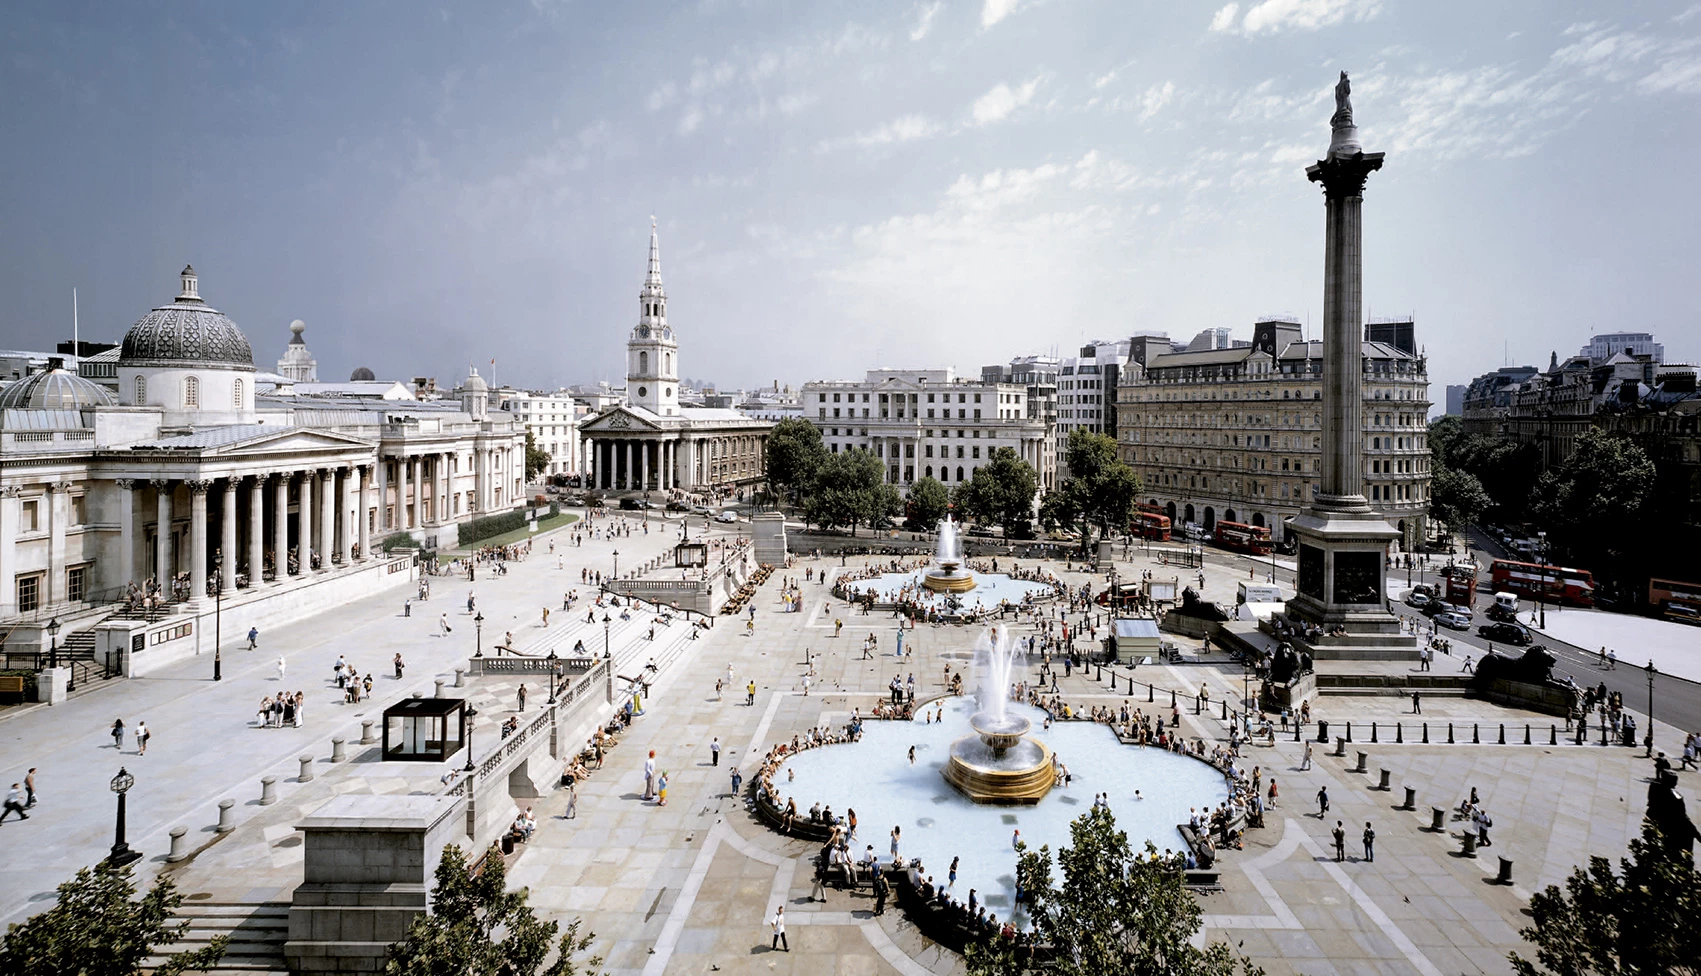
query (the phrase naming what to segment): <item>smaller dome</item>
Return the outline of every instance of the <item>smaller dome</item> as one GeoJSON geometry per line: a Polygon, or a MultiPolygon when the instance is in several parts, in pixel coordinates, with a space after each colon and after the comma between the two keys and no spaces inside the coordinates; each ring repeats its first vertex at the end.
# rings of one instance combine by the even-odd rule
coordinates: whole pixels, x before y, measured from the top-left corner
{"type": "Polygon", "coordinates": [[[292,336],[290,340],[290,344],[304,344],[303,334],[306,327],[304,321],[297,319],[291,322],[289,326],[292,336]]]}
{"type": "Polygon", "coordinates": [[[0,391],[0,409],[75,410],[116,404],[116,397],[106,388],[66,369],[52,369],[26,378],[0,391]]]}
{"type": "Polygon", "coordinates": [[[476,369],[472,369],[470,374],[463,383],[463,389],[470,392],[484,392],[488,391],[488,384],[478,373],[476,369]]]}
{"type": "Polygon", "coordinates": [[[350,376],[350,382],[368,381],[372,381],[376,379],[375,375],[372,370],[363,366],[355,368],[350,376]]]}

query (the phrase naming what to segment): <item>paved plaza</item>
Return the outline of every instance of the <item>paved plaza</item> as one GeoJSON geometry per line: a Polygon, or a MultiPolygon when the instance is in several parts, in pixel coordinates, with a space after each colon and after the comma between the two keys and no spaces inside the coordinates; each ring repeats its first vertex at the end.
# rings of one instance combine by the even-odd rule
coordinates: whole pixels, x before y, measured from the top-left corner
{"type": "MultiPolygon", "coordinates": [[[[532,904],[552,918],[583,917],[614,973],[961,973],[961,959],[924,938],[897,911],[875,918],[869,896],[829,890],[825,902],[810,902],[812,845],[769,832],[729,792],[729,766],[752,767],[771,744],[860,708],[867,715],[895,673],[916,674],[919,699],[940,693],[944,663],[961,668],[979,632],[973,627],[923,625],[906,634],[907,660],[893,660],[891,614],[860,615],[816,583],[803,583],[803,610],[782,613],[781,581],[841,562],[802,558],[759,590],[754,634],[725,616],[702,640],[669,647],[645,711],[579,791],[573,820],[564,790],[534,801],[539,828],[512,863],[511,882],[530,887],[532,904]],[[643,802],[642,760],[652,748],[671,782],[667,806],[643,802]],[[787,907],[790,952],[771,952],[766,921],[780,903],[787,907]],[[880,635],[880,657],[861,660],[861,637],[880,635]],[[730,665],[740,690],[715,694],[730,665]],[[744,706],[743,684],[756,681],[755,706],[744,706]],[[710,764],[710,741],[723,744],[719,768],[710,764]]],[[[1303,747],[1289,735],[1245,755],[1281,782],[1281,804],[1240,850],[1222,856],[1222,890],[1200,893],[1208,939],[1229,939],[1272,973],[1507,973],[1530,891],[1562,880],[1588,854],[1618,855],[1638,829],[1651,767],[1638,749],[1550,744],[1544,733],[1523,746],[1524,723],[1546,732],[1550,719],[1461,697],[1427,696],[1417,717],[1405,697],[1328,696],[1313,701],[1314,716],[1362,729],[1343,759],[1318,745],[1312,769],[1299,770],[1303,747]],[[1475,786],[1494,817],[1493,845],[1474,858],[1458,857],[1460,824],[1429,832],[1431,806],[1454,807],[1475,786]],[[1334,819],[1377,827],[1377,860],[1335,862],[1328,834],[1334,819]],[[1493,884],[1500,856],[1514,861],[1512,886],[1493,884]],[[1325,785],[1332,800],[1329,821],[1318,819],[1315,795],[1325,785]],[[1416,790],[1416,810],[1399,810],[1405,786],[1416,790]],[[1418,721],[1430,722],[1432,744],[1417,743],[1418,721]],[[1380,722],[1381,742],[1364,742],[1368,722],[1380,722]],[[1446,746],[1439,730],[1451,721],[1460,741],[1446,746]],[[1393,721],[1403,721],[1404,744],[1388,742],[1393,721]],[[1391,792],[1375,790],[1382,767],[1391,771],[1391,792]],[[1368,774],[1354,773],[1359,749],[1368,753],[1368,774]]],[[[356,746],[362,721],[461,663],[473,652],[466,581],[438,578],[432,599],[402,617],[402,592],[351,604],[263,637],[257,653],[227,639],[223,682],[212,684],[207,657],[141,679],[100,686],[59,706],[18,709],[0,719],[9,777],[38,765],[41,800],[30,821],[0,827],[10,855],[0,871],[0,916],[12,921],[40,908],[60,879],[103,855],[112,838],[112,798],[105,785],[121,763],[138,776],[130,798],[130,842],[145,852],[144,873],[161,871],[170,827],[187,825],[193,858],[169,867],[190,897],[226,905],[287,901],[301,874],[300,820],[338,794],[436,792],[442,766],[377,763],[376,747],[356,746]],[[253,717],[259,699],[284,687],[309,693],[303,729],[257,729],[253,717]],[[376,678],[371,702],[343,706],[330,678],[338,653],[376,678]],[[116,716],[155,730],[147,756],[114,753],[106,728],[116,716]],[[234,797],[237,830],[216,835],[217,800],[234,797]],[[276,775],[280,801],[260,806],[260,777],[276,775]],[[328,763],[332,735],[349,739],[350,762],[328,763]],[[399,650],[409,663],[405,680],[390,678],[390,658],[399,650]],[[315,756],[313,780],[297,782],[300,754],[315,756]],[[439,614],[448,613],[454,634],[437,637],[439,614]],[[277,681],[278,654],[287,657],[286,679],[277,681]]],[[[582,617],[541,623],[541,607],[557,607],[587,567],[607,572],[614,545],[625,561],[657,556],[674,543],[674,529],[655,524],[651,534],[568,547],[572,528],[551,533],[508,575],[470,583],[485,618],[485,648],[512,629],[516,646],[542,648],[591,634],[582,617]]],[[[1189,695],[1208,685],[1213,702],[1240,698],[1241,666],[1182,639],[1183,661],[1137,668],[1138,694],[1092,669],[1062,680],[1062,697],[1076,705],[1144,705],[1149,681],[1166,714],[1168,691],[1189,695]]],[[[463,689],[481,712],[476,740],[515,709],[514,678],[489,678],[463,689]]],[[[1206,597],[1231,603],[1246,564],[1207,562],[1206,597]]],[[[1184,733],[1227,741],[1222,719],[1182,708],[1184,733]]],[[[649,649],[629,632],[613,648],[616,659],[639,665],[649,649]]],[[[1117,562],[1125,580],[1147,569],[1171,576],[1138,555],[1117,562]]],[[[1075,756],[1070,768],[1091,787],[1092,759],[1075,756]]],[[[1077,585],[1090,577],[1056,563],[1049,568],[1077,585]]],[[[1661,724],[1656,736],[1670,751],[1682,735],[1661,724]]],[[[890,825],[865,824],[869,838],[883,838],[890,825]]],[[[963,851],[964,859],[1007,853],[963,851]]]]}

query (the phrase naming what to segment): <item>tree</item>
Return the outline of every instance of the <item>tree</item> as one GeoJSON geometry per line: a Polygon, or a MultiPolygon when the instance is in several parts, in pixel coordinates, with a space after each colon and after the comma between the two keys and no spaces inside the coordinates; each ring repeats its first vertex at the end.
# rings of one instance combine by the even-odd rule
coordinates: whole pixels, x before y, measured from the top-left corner
{"type": "Polygon", "coordinates": [[[1577,439],[1573,453],[1561,464],[1542,473],[1530,495],[1529,511],[1535,522],[1546,527],[1558,552],[1614,578],[1639,575],[1645,582],[1646,572],[1626,550],[1627,534],[1608,530],[1612,527],[1638,523],[1652,495],[1657,476],[1654,464],[1642,450],[1627,438],[1590,428],[1577,439]]]}
{"type": "Polygon", "coordinates": [[[1504,436],[1472,434],[1460,436],[1447,443],[1445,466],[1475,475],[1492,501],[1486,516],[1497,521],[1524,521],[1531,492],[1541,467],[1540,450],[1533,444],[1521,444],[1504,436]]]}
{"type": "Polygon", "coordinates": [[[551,454],[544,450],[536,444],[532,429],[528,427],[526,431],[525,454],[525,480],[532,483],[539,474],[547,469],[552,459],[551,454]]]}
{"type": "Polygon", "coordinates": [[[1430,488],[1430,511],[1435,518],[1446,524],[1449,530],[1461,530],[1464,526],[1478,522],[1493,502],[1478,478],[1471,473],[1450,468],[1438,464],[1433,467],[1430,488]]]}
{"type": "MultiPolygon", "coordinates": [[[[0,946],[0,973],[27,973],[33,976],[129,976],[142,973],[142,963],[160,947],[178,942],[188,927],[188,921],[169,921],[183,900],[170,876],[160,875],[140,901],[131,900],[137,889],[129,865],[116,869],[101,867],[80,869],[73,878],[59,885],[56,905],[10,928],[0,946]]],[[[204,971],[216,965],[224,954],[229,938],[220,935],[198,950],[170,955],[163,963],[148,968],[161,976],[171,976],[188,971],[204,971]]]]}
{"type": "Polygon", "coordinates": [[[1577,867],[1562,890],[1552,885],[1531,897],[1530,910],[1534,923],[1519,935],[1536,947],[1536,964],[1510,952],[1511,965],[1519,976],[1608,974],[1628,976],[1701,972],[1701,930],[1693,923],[1701,909],[1701,882],[1688,849],[1666,844],[1652,821],[1644,820],[1642,838],[1629,842],[1630,858],[1620,859],[1620,873],[1615,874],[1607,857],[1591,857],[1587,868],[1577,867]]]}
{"type": "MultiPolygon", "coordinates": [[[[446,846],[436,871],[431,911],[415,918],[404,941],[392,944],[385,972],[393,976],[573,976],[581,971],[579,956],[588,949],[595,934],[579,937],[580,920],[575,919],[558,938],[559,922],[537,920],[524,889],[511,892],[506,889],[505,867],[499,851],[493,848],[478,875],[471,872],[465,855],[457,845],[446,846]],[[553,950],[555,962],[544,965],[553,950]]],[[[601,958],[585,960],[587,976],[597,974],[601,958]]]]}
{"type": "Polygon", "coordinates": [[[879,525],[902,510],[895,489],[884,483],[885,468],[882,462],[864,449],[853,449],[828,454],[816,471],[805,501],[805,518],[823,528],[849,527],[853,536],[859,524],[879,525]]]}
{"type": "Polygon", "coordinates": [[[1201,908],[1183,886],[1181,872],[1160,860],[1151,842],[1137,856],[1108,808],[1094,808],[1071,823],[1071,845],[1055,854],[1062,880],[1054,875],[1053,855],[1048,846],[1035,851],[1023,848],[1017,862],[1018,886],[1024,894],[1036,941],[1051,950],[1049,963],[1039,966],[996,936],[967,947],[969,976],[1011,976],[1040,971],[1076,976],[1229,976],[1239,970],[1251,975],[1263,973],[1223,942],[1196,949],[1190,941],[1201,926],[1201,908]]]}
{"type": "Polygon", "coordinates": [[[1090,528],[1097,526],[1100,539],[1108,537],[1111,529],[1124,527],[1131,517],[1136,499],[1143,489],[1138,475],[1116,455],[1115,441],[1111,437],[1077,428],[1071,431],[1066,453],[1070,477],[1041,503],[1041,521],[1049,529],[1063,524],[1079,531],[1082,549],[1089,548],[1090,528]]]}
{"type": "Polygon", "coordinates": [[[906,526],[915,531],[932,531],[948,512],[950,505],[950,495],[947,488],[935,478],[923,477],[912,484],[909,491],[906,526]]]}
{"type": "Polygon", "coordinates": [[[1430,450],[1433,462],[1450,467],[1454,466],[1452,451],[1455,445],[1465,436],[1461,417],[1454,415],[1443,415],[1429,422],[1427,426],[1427,444],[1430,450]]]}
{"type": "Polygon", "coordinates": [[[789,493],[795,498],[797,492],[810,486],[818,470],[829,455],[823,445],[820,430],[812,424],[800,418],[788,418],[778,422],[769,433],[766,449],[766,476],[771,488],[776,494],[789,493]]]}
{"type": "Polygon", "coordinates": [[[1010,448],[995,448],[987,464],[975,469],[969,482],[957,486],[958,509],[981,524],[1001,524],[1008,539],[1012,525],[1026,526],[1033,518],[1033,500],[1038,487],[1037,473],[1010,448]]]}

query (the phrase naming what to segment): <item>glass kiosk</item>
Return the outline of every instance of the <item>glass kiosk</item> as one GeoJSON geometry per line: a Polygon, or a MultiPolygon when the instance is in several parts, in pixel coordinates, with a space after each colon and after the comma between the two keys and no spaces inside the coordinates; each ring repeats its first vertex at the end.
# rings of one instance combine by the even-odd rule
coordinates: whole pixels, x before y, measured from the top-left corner
{"type": "Polygon", "coordinates": [[[464,699],[434,698],[408,698],[388,707],[383,714],[382,758],[386,761],[442,762],[463,748],[466,737],[466,703],[464,699]]]}

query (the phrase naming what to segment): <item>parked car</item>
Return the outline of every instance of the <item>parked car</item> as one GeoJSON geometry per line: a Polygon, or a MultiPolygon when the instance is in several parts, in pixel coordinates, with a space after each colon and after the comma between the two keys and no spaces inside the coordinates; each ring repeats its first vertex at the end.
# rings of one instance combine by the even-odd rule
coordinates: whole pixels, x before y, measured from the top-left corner
{"type": "Polygon", "coordinates": [[[1495,602],[1487,607],[1485,613],[1489,620],[1510,623],[1516,623],[1516,609],[1506,607],[1495,602]]]}
{"type": "Polygon", "coordinates": [[[1701,626],[1701,613],[1695,607],[1683,604],[1669,603],[1664,612],[1664,617],[1669,620],[1692,625],[1701,626]]]}
{"type": "Polygon", "coordinates": [[[1435,615],[1433,619],[1437,625],[1453,630],[1462,631],[1468,630],[1470,626],[1470,619],[1456,612],[1443,612],[1435,615]]]}
{"type": "Polygon", "coordinates": [[[996,534],[993,529],[984,526],[974,525],[968,531],[968,535],[977,538],[994,538],[996,534]]]}
{"type": "Polygon", "coordinates": [[[1415,589],[1406,597],[1405,602],[1408,606],[1419,609],[1425,608],[1432,602],[1430,598],[1426,593],[1415,589]]]}
{"type": "Polygon", "coordinates": [[[1520,624],[1505,622],[1494,622],[1480,626],[1477,633],[1485,639],[1520,646],[1525,646],[1531,643],[1532,638],[1530,632],[1520,624]]]}
{"type": "Polygon", "coordinates": [[[715,521],[722,523],[734,523],[739,521],[739,517],[735,512],[728,510],[723,510],[715,516],[715,521]]]}

